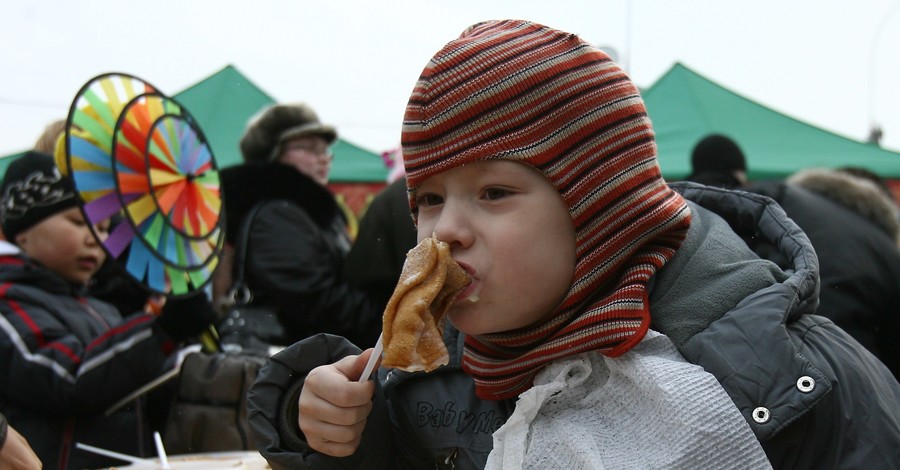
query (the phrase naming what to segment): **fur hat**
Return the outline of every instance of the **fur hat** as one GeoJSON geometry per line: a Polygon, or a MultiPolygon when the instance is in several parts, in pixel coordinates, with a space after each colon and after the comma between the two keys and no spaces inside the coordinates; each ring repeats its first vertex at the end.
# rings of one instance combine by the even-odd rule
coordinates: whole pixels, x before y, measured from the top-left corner
{"type": "Polygon", "coordinates": [[[637,87],[608,55],[577,36],[525,20],[486,21],[472,26],[433,57],[420,76],[407,105],[401,139],[412,210],[415,214],[415,191],[429,177],[472,162],[501,159],[528,164],[544,174],[568,206],[575,232],[578,257],[571,288],[548,322],[513,333],[468,336],[462,365],[474,377],[479,397],[493,399],[514,397],[525,388],[543,363],[586,350],[598,350],[615,358],[642,340],[650,321],[646,296],[648,279],[675,254],[689,227],[690,213],[685,201],[662,180],[651,123],[637,87]]]}
{"type": "Polygon", "coordinates": [[[7,169],[0,187],[2,228],[5,236],[10,242],[14,242],[18,234],[47,218],[59,212],[76,206],[78,202],[71,179],[62,175],[52,156],[34,151],[29,151],[11,163],[7,169]]]}
{"type": "Polygon", "coordinates": [[[719,134],[711,134],[700,140],[692,150],[691,161],[693,175],[708,172],[718,172],[729,173],[737,170],[746,171],[746,163],[744,154],[738,145],[729,137],[719,134]]]}
{"type": "Polygon", "coordinates": [[[250,120],[239,145],[244,159],[249,162],[253,161],[261,162],[274,160],[280,152],[280,147],[286,140],[307,136],[317,136],[326,140],[330,146],[337,138],[337,132],[333,126],[322,124],[314,110],[306,104],[302,103],[296,104],[277,104],[265,108],[250,120]]]}

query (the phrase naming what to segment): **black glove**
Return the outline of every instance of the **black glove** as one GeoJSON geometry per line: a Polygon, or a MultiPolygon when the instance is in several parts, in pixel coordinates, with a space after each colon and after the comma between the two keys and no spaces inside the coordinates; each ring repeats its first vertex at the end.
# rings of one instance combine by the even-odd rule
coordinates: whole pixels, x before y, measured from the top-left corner
{"type": "Polygon", "coordinates": [[[217,315],[205,293],[201,292],[190,296],[171,298],[167,300],[157,321],[158,325],[175,340],[179,342],[203,332],[216,322],[217,315]]]}

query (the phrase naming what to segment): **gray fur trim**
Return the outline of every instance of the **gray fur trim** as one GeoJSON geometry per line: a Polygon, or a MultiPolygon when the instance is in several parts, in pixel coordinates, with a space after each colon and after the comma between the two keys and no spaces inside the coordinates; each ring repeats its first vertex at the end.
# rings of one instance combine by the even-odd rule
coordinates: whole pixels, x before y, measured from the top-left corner
{"type": "Polygon", "coordinates": [[[897,205],[885,195],[883,191],[873,182],[836,170],[815,168],[800,171],[788,178],[787,182],[817,193],[869,219],[877,225],[896,241],[900,241],[900,222],[897,205]]]}

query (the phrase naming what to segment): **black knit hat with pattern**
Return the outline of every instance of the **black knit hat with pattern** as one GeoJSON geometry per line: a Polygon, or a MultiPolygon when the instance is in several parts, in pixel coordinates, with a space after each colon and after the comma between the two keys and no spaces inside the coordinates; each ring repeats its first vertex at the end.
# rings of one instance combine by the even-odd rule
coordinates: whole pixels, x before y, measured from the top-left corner
{"type": "Polygon", "coordinates": [[[0,206],[0,216],[4,235],[10,242],[14,242],[17,235],[45,219],[59,212],[76,206],[78,202],[71,179],[62,175],[52,156],[40,152],[29,151],[11,163],[7,169],[0,187],[2,206],[0,206]]]}

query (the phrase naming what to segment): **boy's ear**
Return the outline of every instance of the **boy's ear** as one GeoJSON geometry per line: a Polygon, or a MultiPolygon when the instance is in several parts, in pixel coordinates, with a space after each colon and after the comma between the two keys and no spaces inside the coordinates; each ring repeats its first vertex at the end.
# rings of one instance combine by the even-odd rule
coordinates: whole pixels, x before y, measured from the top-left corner
{"type": "Polygon", "coordinates": [[[13,241],[19,248],[25,251],[27,243],[29,229],[17,234],[13,241]]]}

